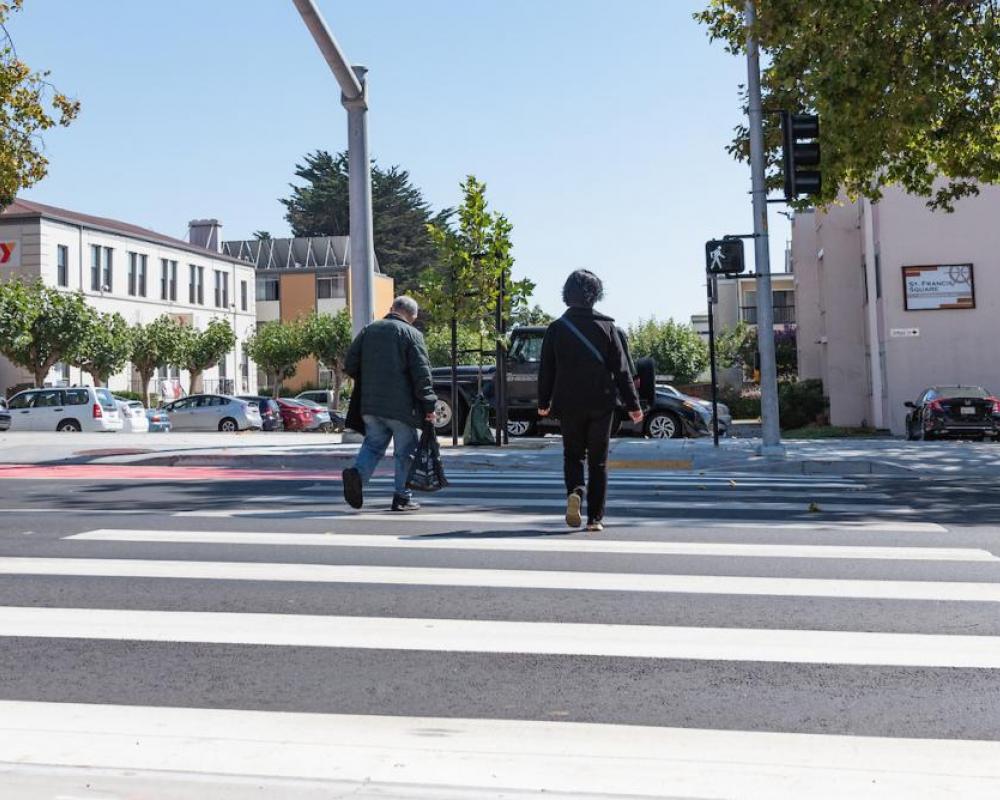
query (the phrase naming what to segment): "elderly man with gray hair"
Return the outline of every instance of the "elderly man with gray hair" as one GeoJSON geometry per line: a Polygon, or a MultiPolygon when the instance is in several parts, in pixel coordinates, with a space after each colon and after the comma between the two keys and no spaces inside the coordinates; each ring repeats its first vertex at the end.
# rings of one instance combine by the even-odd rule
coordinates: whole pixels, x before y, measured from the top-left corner
{"type": "Polygon", "coordinates": [[[395,299],[389,315],[366,326],[353,342],[346,357],[345,372],[361,383],[360,409],[365,429],[365,438],[354,465],[343,471],[344,500],[353,508],[362,508],[363,491],[392,440],[394,445],[395,483],[391,510],[396,511],[413,511],[419,508],[406,486],[411,460],[418,441],[418,429],[425,420],[433,420],[437,399],[433,390],[429,357],[422,333],[413,326],[420,310],[412,297],[400,296],[395,299]]]}

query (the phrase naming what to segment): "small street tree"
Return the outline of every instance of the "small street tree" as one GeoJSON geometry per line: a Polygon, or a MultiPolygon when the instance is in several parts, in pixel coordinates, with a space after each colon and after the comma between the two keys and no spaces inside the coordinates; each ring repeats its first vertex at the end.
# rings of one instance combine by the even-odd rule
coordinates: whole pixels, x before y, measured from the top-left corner
{"type": "MultiPolygon", "coordinates": [[[[751,374],[754,369],[758,344],[756,328],[741,321],[736,327],[724,331],[717,337],[717,358],[722,367],[740,367],[745,375],[751,374]]],[[[789,325],[774,331],[776,362],[779,381],[794,380],[797,376],[797,342],[796,329],[789,325]]]]}
{"type": "Polygon", "coordinates": [[[54,90],[48,80],[49,73],[33,71],[29,66],[20,60],[6,26],[11,14],[21,10],[24,0],[8,0],[0,3],[0,210],[10,204],[20,190],[36,183],[47,175],[48,164],[40,134],[56,125],[68,126],[79,113],[79,103],[54,90]]]}
{"type": "Polygon", "coordinates": [[[187,328],[170,316],[163,315],[145,325],[141,324],[134,325],[131,332],[132,343],[131,362],[139,374],[145,403],[149,406],[149,385],[157,368],[172,365],[177,366],[180,359],[183,354],[182,350],[187,328]]]}
{"type": "Polygon", "coordinates": [[[312,314],[303,321],[304,346],[308,352],[332,372],[334,397],[339,398],[344,374],[344,360],[353,339],[350,312],[345,309],[335,314],[312,314]]]}
{"type": "Polygon", "coordinates": [[[219,318],[213,318],[202,332],[190,327],[184,327],[180,345],[180,353],[175,364],[190,373],[189,394],[200,393],[203,389],[202,378],[203,372],[217,365],[222,358],[232,351],[236,343],[236,336],[229,321],[219,318]]]}
{"type": "Polygon", "coordinates": [[[671,375],[674,381],[682,384],[694,382],[709,365],[708,345],[691,326],[678,323],[671,319],[663,322],[651,318],[629,327],[627,333],[633,358],[650,357],[655,361],[657,372],[671,375]]]}
{"type": "Polygon", "coordinates": [[[245,344],[245,350],[253,361],[271,378],[272,396],[279,397],[282,382],[295,375],[298,364],[309,355],[309,349],[306,344],[303,322],[298,320],[293,322],[272,321],[264,324],[245,344]]]}
{"type": "Polygon", "coordinates": [[[112,375],[121,371],[128,364],[132,351],[132,331],[125,319],[118,313],[104,313],[96,316],[88,323],[70,357],[70,363],[91,375],[96,385],[106,386],[112,375]]]}
{"type": "Polygon", "coordinates": [[[51,368],[57,363],[70,361],[72,354],[97,314],[86,302],[82,294],[61,292],[38,282],[27,284],[20,281],[12,281],[0,285],[0,352],[13,363],[31,372],[36,386],[42,386],[51,368]]]}

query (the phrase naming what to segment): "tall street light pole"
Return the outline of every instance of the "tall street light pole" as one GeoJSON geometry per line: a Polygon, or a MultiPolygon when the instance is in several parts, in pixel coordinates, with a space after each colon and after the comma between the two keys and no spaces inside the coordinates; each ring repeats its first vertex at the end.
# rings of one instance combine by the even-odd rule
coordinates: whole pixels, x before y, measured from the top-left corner
{"type": "Polygon", "coordinates": [[[371,180],[371,171],[368,147],[367,122],[368,103],[366,73],[366,67],[351,65],[327,26],[313,0],[292,0],[339,84],[342,93],[341,101],[348,115],[350,274],[350,302],[353,328],[355,335],[374,319],[374,257],[371,180]]]}
{"type": "Polygon", "coordinates": [[[761,411],[762,421],[762,455],[780,456],[785,453],[780,440],[780,433],[773,317],[773,302],[769,250],[763,119],[760,79],[759,48],[754,32],[756,17],[755,0],[746,0],[746,17],[750,148],[755,255],[755,271],[757,275],[757,327],[760,362],[761,411]]]}

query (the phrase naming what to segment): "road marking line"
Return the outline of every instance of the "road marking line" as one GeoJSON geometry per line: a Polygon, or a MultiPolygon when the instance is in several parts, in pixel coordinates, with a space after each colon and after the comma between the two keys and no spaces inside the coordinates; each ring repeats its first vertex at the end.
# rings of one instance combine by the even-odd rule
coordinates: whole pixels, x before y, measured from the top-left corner
{"type": "Polygon", "coordinates": [[[196,561],[170,560],[0,557],[0,575],[119,577],[188,580],[218,580],[452,587],[703,594],[751,596],[846,598],[949,602],[981,602],[1000,603],[1000,583],[933,581],[901,581],[828,578],[780,578],[743,576],[488,569],[440,567],[196,561]]]}
{"type": "Polygon", "coordinates": [[[198,531],[119,529],[99,529],[63,537],[68,540],[131,542],[220,544],[278,546],[365,547],[379,548],[628,554],[737,557],[992,562],[1000,561],[999,557],[986,550],[973,548],[948,548],[913,546],[871,546],[678,542],[538,537],[497,537],[485,535],[449,538],[439,535],[400,537],[390,535],[285,533],[222,531],[198,531]]]}
{"type": "Polygon", "coordinates": [[[403,650],[409,651],[523,654],[848,665],[1000,669],[1000,637],[835,631],[692,627],[532,622],[265,614],[261,613],[181,612],[0,606],[0,636],[99,640],[403,650]]]}
{"type": "Polygon", "coordinates": [[[607,465],[610,469],[655,470],[690,470],[693,466],[693,460],[676,459],[674,460],[666,459],[668,460],[610,460],[607,465]]]}
{"type": "MultiPolygon", "coordinates": [[[[449,511],[422,511],[416,516],[391,512],[387,510],[361,512],[324,510],[325,513],[301,509],[289,510],[241,509],[211,509],[170,513],[173,518],[196,518],[227,519],[236,518],[333,520],[347,522],[429,523],[473,524],[495,526],[511,525],[520,526],[544,526],[566,530],[561,512],[542,514],[518,514],[486,509],[470,511],[457,508],[449,511]]],[[[606,528],[627,527],[672,527],[814,531],[829,530],[880,532],[947,533],[947,528],[937,523],[897,521],[849,520],[832,520],[810,515],[810,522],[771,521],[730,521],[697,517],[615,517],[605,520],[606,528]]],[[[149,513],[134,511],[126,513],[149,513]]]]}
{"type": "Polygon", "coordinates": [[[87,704],[0,701],[0,761],[26,766],[85,767],[101,770],[206,775],[253,775],[261,778],[350,782],[369,789],[395,785],[429,789],[424,796],[485,797],[504,791],[565,793],[574,796],[686,797],[695,800],[737,796],[751,800],[780,800],[905,797],[910,800],[950,797],[977,800],[1000,795],[1000,742],[870,737],[540,721],[352,715],[87,704]]]}

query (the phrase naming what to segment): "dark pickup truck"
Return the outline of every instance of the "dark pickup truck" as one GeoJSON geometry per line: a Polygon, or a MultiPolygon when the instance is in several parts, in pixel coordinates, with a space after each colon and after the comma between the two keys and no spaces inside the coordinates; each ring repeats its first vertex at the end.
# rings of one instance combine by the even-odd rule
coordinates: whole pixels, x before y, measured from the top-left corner
{"type": "MultiPolygon", "coordinates": [[[[675,438],[708,435],[711,431],[711,410],[699,401],[658,389],[655,384],[655,369],[651,359],[640,359],[636,362],[637,374],[636,382],[645,416],[643,423],[632,423],[623,412],[615,426],[618,435],[635,435],[656,438],[675,438]]],[[[537,416],[537,385],[542,342],[546,327],[517,327],[511,332],[506,364],[506,399],[508,420],[507,429],[510,436],[531,436],[559,432],[559,421],[537,416]]],[[[433,369],[434,390],[438,397],[435,426],[439,435],[449,433],[457,411],[451,407],[451,367],[433,369]]],[[[460,431],[464,426],[468,409],[479,388],[480,368],[474,365],[463,365],[458,367],[458,396],[457,421],[460,431]]],[[[492,404],[494,396],[495,366],[482,367],[483,394],[492,404]]]]}

